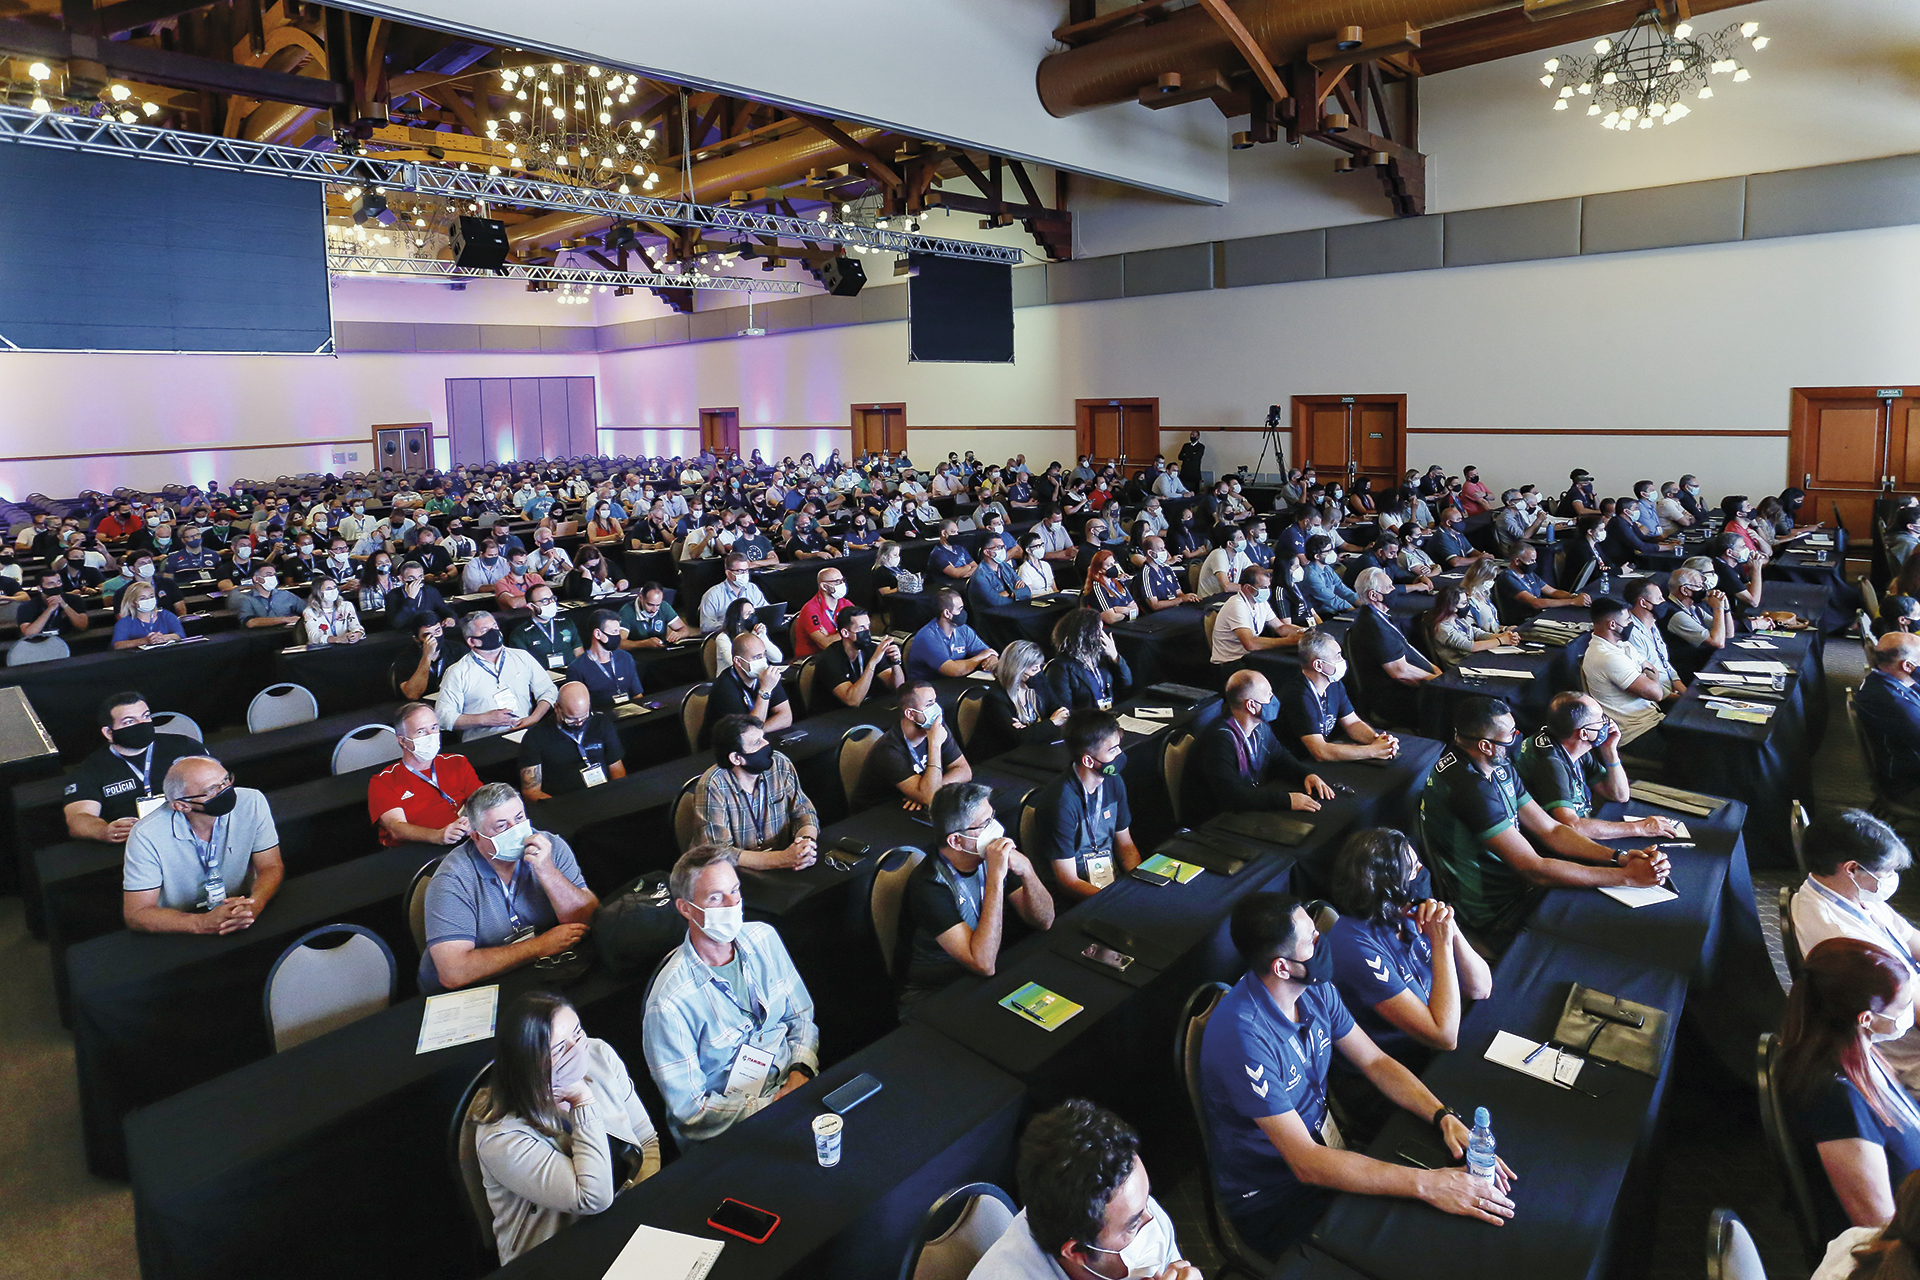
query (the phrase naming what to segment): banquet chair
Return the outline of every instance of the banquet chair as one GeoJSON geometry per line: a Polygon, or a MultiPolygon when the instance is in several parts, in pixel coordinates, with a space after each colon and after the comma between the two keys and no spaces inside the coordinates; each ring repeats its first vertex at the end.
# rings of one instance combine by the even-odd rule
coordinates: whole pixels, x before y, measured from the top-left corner
{"type": "Polygon", "coordinates": [[[1764,1266],[1751,1236],[1740,1217],[1731,1209],[1717,1208],[1710,1212],[1707,1235],[1707,1280],[1767,1280],[1764,1266]]]}
{"type": "Polygon", "coordinates": [[[993,1183],[975,1182],[947,1191],[934,1202],[915,1230],[902,1261],[897,1280],[964,1280],[991,1246],[1004,1234],[1018,1212],[1010,1196],[993,1183]]]}
{"type": "Polygon", "coordinates": [[[1183,781],[1188,758],[1198,738],[1191,733],[1183,732],[1177,735],[1169,735],[1162,752],[1162,772],[1173,818],[1176,824],[1186,825],[1183,819],[1183,781]]]}
{"type": "Polygon", "coordinates": [[[1825,1243],[1814,1201],[1808,1172],[1790,1132],[1786,1105],[1779,1077],[1780,1053],[1777,1038],[1772,1032],[1759,1035],[1756,1066],[1757,1085],[1764,1138],[1775,1162],[1785,1190],[1785,1200],[1799,1232],[1803,1249],[1810,1259],[1822,1256],[1825,1243]]]}
{"type": "Polygon", "coordinates": [[[1224,1272],[1243,1274],[1258,1280],[1275,1272],[1275,1264],[1254,1251],[1240,1236],[1218,1201],[1214,1173],[1217,1154],[1203,1104],[1200,1088],[1200,1058],[1206,1026],[1221,997],[1230,990],[1226,984],[1215,982],[1201,985],[1186,1000],[1176,1027],[1175,1058],[1176,1075],[1186,1096],[1201,1143],[1203,1171],[1201,1182],[1204,1206],[1203,1228],[1224,1264],[1224,1272]]]}
{"type": "Polygon", "coordinates": [[[857,725],[848,729],[841,739],[837,759],[837,770],[843,789],[843,799],[850,809],[868,755],[879,742],[885,730],[873,725],[857,725]]]}
{"type": "Polygon", "coordinates": [[[983,709],[986,689],[976,683],[973,687],[967,688],[961,695],[956,706],[954,719],[958,744],[963,752],[969,748],[983,709]]]}
{"type": "Polygon", "coordinates": [[[689,754],[698,752],[705,743],[707,735],[707,712],[712,686],[710,681],[697,684],[688,693],[681,706],[682,727],[687,739],[689,754]]]}
{"type": "Polygon", "coordinates": [[[7,650],[6,665],[11,667],[64,659],[71,656],[71,651],[65,640],[57,635],[42,635],[19,639],[7,650]]]}
{"type": "Polygon", "coordinates": [[[471,1243],[481,1264],[475,1274],[493,1270],[498,1266],[497,1242],[493,1227],[493,1216],[477,1154],[476,1137],[478,1127],[491,1109],[490,1075],[494,1064],[491,1060],[481,1067],[462,1092],[454,1110],[448,1140],[449,1162],[473,1231],[471,1243]]]}
{"type": "Polygon", "coordinates": [[[443,855],[436,855],[417,869],[410,881],[403,898],[403,906],[417,954],[425,955],[427,950],[425,912],[427,889],[443,855]]]}
{"type": "Polygon", "coordinates": [[[196,741],[204,741],[204,736],[199,726],[191,717],[179,712],[153,712],[152,717],[155,733],[169,733],[191,738],[196,741]]]}
{"type": "Polygon", "coordinates": [[[684,783],[676,800],[673,811],[673,832],[678,852],[683,854],[698,842],[700,823],[696,801],[697,789],[705,774],[696,774],[684,783]]]}
{"type": "Polygon", "coordinates": [[[904,979],[900,964],[904,942],[902,931],[903,902],[907,880],[927,854],[917,847],[904,846],[888,850],[878,860],[869,893],[869,912],[876,942],[884,967],[895,992],[899,991],[904,979]]]}
{"type": "Polygon", "coordinates": [[[255,696],[249,705],[246,718],[249,732],[255,733],[307,723],[319,718],[317,701],[310,691],[296,683],[284,682],[268,686],[255,696]]]}
{"type": "Polygon", "coordinates": [[[1790,839],[1792,851],[1799,873],[1804,877],[1808,872],[1804,848],[1805,833],[1810,821],[1809,816],[1804,804],[1797,799],[1792,801],[1789,814],[1790,824],[1790,839]]]}
{"type": "Polygon", "coordinates": [[[394,993],[397,971],[393,954],[383,939],[363,926],[339,923],[316,927],[295,940],[275,963],[265,983],[264,1008],[275,1052],[281,1052],[387,1007],[394,993]]]}
{"type": "Polygon", "coordinates": [[[395,731],[389,725],[373,723],[361,726],[347,733],[337,743],[331,757],[331,773],[337,775],[400,760],[402,755],[395,731]]]}

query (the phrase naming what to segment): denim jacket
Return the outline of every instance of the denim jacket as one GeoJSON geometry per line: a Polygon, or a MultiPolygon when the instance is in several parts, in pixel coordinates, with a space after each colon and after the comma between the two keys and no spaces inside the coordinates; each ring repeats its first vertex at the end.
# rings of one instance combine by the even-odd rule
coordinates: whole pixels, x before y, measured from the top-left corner
{"type": "Polygon", "coordinates": [[[1357,604],[1357,593],[1340,580],[1337,565],[1331,566],[1316,562],[1307,564],[1303,586],[1308,599],[1316,611],[1325,614],[1345,612],[1357,604]]]}

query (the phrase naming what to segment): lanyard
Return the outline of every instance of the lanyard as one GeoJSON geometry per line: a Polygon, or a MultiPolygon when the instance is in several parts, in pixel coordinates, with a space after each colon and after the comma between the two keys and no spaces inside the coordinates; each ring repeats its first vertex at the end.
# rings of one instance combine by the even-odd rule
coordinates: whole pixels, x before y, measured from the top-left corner
{"type": "MultiPolygon", "coordinates": [[[[581,757],[583,764],[588,767],[594,767],[594,761],[589,757],[586,741],[586,728],[584,724],[577,736],[562,724],[561,730],[574,744],[581,757]]],[[[595,743],[597,749],[601,744],[595,743]]]]}
{"type": "Polygon", "coordinates": [[[764,843],[767,838],[766,819],[771,803],[761,791],[758,784],[751,788],[740,787],[736,778],[735,785],[742,791],[742,799],[754,828],[755,848],[764,843]]]}
{"type": "Polygon", "coordinates": [[[202,841],[194,831],[189,819],[188,834],[206,877],[210,880],[219,873],[221,859],[220,855],[225,843],[223,836],[227,821],[226,815],[215,819],[213,830],[208,840],[202,841]]]}
{"type": "Polygon", "coordinates": [[[603,663],[589,652],[588,657],[603,673],[612,691],[618,692],[621,686],[621,680],[615,669],[615,664],[610,654],[608,661],[603,663]]]}
{"type": "Polygon", "coordinates": [[[557,645],[557,637],[556,633],[558,624],[557,620],[550,622],[535,618],[532,622],[545,638],[549,647],[557,645]]]}
{"type": "Polygon", "coordinates": [[[143,753],[143,765],[135,765],[132,759],[124,756],[119,757],[140,782],[143,796],[152,795],[151,780],[152,762],[154,747],[151,742],[143,753]]]}
{"type": "Polygon", "coordinates": [[[1254,740],[1251,734],[1243,733],[1237,721],[1229,719],[1229,728],[1232,734],[1241,771],[1257,782],[1257,763],[1254,740]]]}
{"type": "MultiPolygon", "coordinates": [[[[503,896],[508,919],[510,933],[517,934],[522,927],[516,904],[516,893],[518,873],[522,864],[516,861],[507,881],[502,882],[495,871],[489,865],[483,873],[498,886],[503,896]]],[[[475,856],[482,856],[475,846],[475,856]]]]}
{"type": "Polygon", "coordinates": [[[1856,903],[1850,901],[1816,879],[1809,877],[1806,884],[1819,896],[1839,911],[1878,933],[1889,952],[1907,968],[1910,974],[1916,970],[1908,947],[1894,937],[1884,924],[1856,903]]]}
{"type": "Polygon", "coordinates": [[[437,759],[426,774],[422,774],[410,764],[406,767],[427,782],[441,797],[450,806],[456,809],[460,807],[459,802],[455,801],[437,782],[437,759]]]}
{"type": "MultiPolygon", "coordinates": [[[[1554,742],[1552,748],[1565,764],[1572,785],[1576,788],[1579,814],[1584,817],[1589,815],[1592,808],[1590,792],[1585,780],[1583,771],[1560,743],[1554,742]]],[[[1547,734],[1543,732],[1542,738],[1546,738],[1547,734]]]]}
{"type": "Polygon", "coordinates": [[[1096,837],[1094,819],[1104,806],[1106,795],[1106,783],[1103,777],[1099,786],[1090,797],[1083,786],[1077,788],[1081,807],[1077,821],[1083,840],[1083,856],[1090,856],[1103,851],[1096,837]]]}

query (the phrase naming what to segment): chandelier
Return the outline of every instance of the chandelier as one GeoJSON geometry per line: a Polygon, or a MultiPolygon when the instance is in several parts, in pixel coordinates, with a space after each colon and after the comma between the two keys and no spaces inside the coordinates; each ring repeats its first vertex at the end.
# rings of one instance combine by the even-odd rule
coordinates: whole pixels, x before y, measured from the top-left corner
{"type": "Polygon", "coordinates": [[[1651,128],[1656,121],[1669,125],[1692,114],[1684,99],[1705,100],[1715,96],[1709,78],[1728,74],[1735,83],[1746,82],[1751,74],[1738,58],[1743,43],[1757,51],[1766,48],[1769,38],[1758,35],[1758,22],[1731,25],[1715,33],[1698,33],[1685,21],[1669,30],[1657,12],[1648,11],[1616,38],[1602,38],[1593,45],[1595,57],[1559,56],[1546,60],[1540,83],[1557,91],[1551,109],[1566,112],[1579,98],[1590,98],[1585,115],[1598,118],[1602,128],[1624,130],[1651,128]]]}
{"type": "Polygon", "coordinates": [[[128,85],[116,81],[104,84],[71,74],[68,66],[40,61],[12,60],[0,55],[0,81],[5,85],[5,101],[12,105],[25,106],[40,114],[56,111],[99,119],[117,119],[122,125],[151,120],[162,112],[163,106],[134,92],[128,85]]]}
{"type": "Polygon", "coordinates": [[[629,194],[653,192],[661,178],[647,154],[655,142],[656,130],[638,117],[631,105],[640,79],[635,75],[605,72],[601,67],[556,63],[546,66],[502,69],[500,84],[509,101],[505,119],[489,118],[485,124],[487,139],[505,143],[511,168],[552,173],[559,181],[629,194]]]}

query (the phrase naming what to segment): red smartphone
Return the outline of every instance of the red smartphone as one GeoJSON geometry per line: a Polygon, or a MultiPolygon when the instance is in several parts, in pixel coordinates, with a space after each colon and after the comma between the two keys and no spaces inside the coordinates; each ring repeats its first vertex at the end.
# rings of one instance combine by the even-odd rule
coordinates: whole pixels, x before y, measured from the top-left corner
{"type": "Polygon", "coordinates": [[[778,1215],[752,1206],[735,1199],[727,1198],[712,1213],[707,1221],[709,1226],[755,1244],[764,1243],[778,1226],[780,1219],[778,1215]]]}

